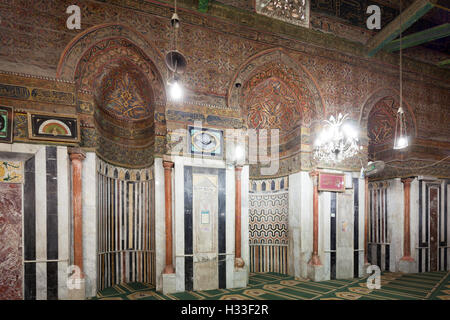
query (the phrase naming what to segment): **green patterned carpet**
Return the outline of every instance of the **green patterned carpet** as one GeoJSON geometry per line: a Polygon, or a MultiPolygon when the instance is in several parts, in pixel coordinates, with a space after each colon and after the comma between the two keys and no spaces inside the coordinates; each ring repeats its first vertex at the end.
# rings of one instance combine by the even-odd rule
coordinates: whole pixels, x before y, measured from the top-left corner
{"type": "Polygon", "coordinates": [[[381,279],[381,288],[371,290],[366,287],[366,278],[343,280],[335,280],[315,282],[299,279],[285,275],[273,273],[266,273],[250,274],[249,287],[241,289],[223,289],[204,291],[191,291],[164,295],[156,291],[152,285],[140,283],[129,283],[114,286],[101,291],[95,299],[106,300],[450,300],[450,271],[433,272],[416,274],[388,273],[383,273],[381,279]]]}

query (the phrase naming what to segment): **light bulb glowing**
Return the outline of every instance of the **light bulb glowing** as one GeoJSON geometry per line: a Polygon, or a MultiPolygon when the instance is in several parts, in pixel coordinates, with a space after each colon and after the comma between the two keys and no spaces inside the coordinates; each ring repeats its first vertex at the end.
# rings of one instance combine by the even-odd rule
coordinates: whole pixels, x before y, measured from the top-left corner
{"type": "Polygon", "coordinates": [[[182,98],[183,94],[183,90],[182,88],[176,80],[175,82],[170,85],[170,95],[173,100],[179,100],[182,98]]]}
{"type": "Polygon", "coordinates": [[[348,115],[339,114],[337,118],[331,116],[329,120],[323,120],[327,125],[323,128],[314,142],[315,146],[314,155],[315,158],[322,162],[335,163],[342,161],[347,158],[353,157],[359,152],[360,148],[358,144],[358,138],[359,132],[358,128],[350,123],[344,123],[348,115]]]}
{"type": "Polygon", "coordinates": [[[401,136],[397,141],[396,146],[395,144],[394,149],[402,149],[407,147],[408,145],[408,141],[407,137],[401,136]]]}
{"type": "Polygon", "coordinates": [[[236,161],[239,162],[243,160],[244,160],[244,150],[242,146],[238,145],[239,146],[236,146],[235,150],[235,154],[234,156],[236,161]]]}

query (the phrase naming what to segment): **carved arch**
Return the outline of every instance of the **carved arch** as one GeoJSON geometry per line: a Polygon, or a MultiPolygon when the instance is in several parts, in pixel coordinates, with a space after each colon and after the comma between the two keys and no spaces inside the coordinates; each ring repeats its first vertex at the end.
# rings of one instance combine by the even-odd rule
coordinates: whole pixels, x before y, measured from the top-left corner
{"type": "Polygon", "coordinates": [[[165,69],[164,61],[161,55],[145,37],[133,29],[121,24],[106,24],[90,28],[77,36],[67,45],[60,59],[57,71],[58,78],[75,81],[80,103],[86,101],[93,105],[93,115],[84,117],[86,123],[92,123],[89,134],[83,135],[92,140],[89,146],[96,147],[97,154],[106,161],[118,165],[128,167],[146,167],[152,163],[155,154],[164,155],[166,130],[165,118],[166,92],[161,70],[165,69]]]}
{"type": "MultiPolygon", "coordinates": [[[[305,98],[310,100],[305,103],[309,103],[313,110],[308,110],[312,114],[311,121],[315,120],[325,113],[325,104],[316,81],[307,69],[293,60],[283,48],[272,48],[256,54],[245,61],[239,68],[232,79],[228,89],[227,98],[228,107],[239,108],[241,111],[241,115],[245,120],[247,115],[243,99],[250,86],[254,86],[261,85],[264,80],[273,79],[281,80],[287,85],[285,90],[290,91],[295,90],[294,95],[297,103],[302,104],[300,100],[305,98]],[[240,83],[240,88],[235,85],[240,83]],[[300,96],[303,92],[305,96],[300,96]]],[[[308,126],[312,123],[304,123],[308,126]]]]}
{"type": "MultiPolygon", "coordinates": [[[[369,156],[377,160],[381,160],[389,158],[393,156],[392,149],[394,141],[396,121],[397,111],[399,107],[399,92],[391,88],[381,88],[373,92],[361,107],[359,120],[361,131],[366,132],[369,156]]],[[[404,111],[408,135],[413,139],[417,134],[417,129],[415,115],[409,103],[403,98],[404,111]]]]}

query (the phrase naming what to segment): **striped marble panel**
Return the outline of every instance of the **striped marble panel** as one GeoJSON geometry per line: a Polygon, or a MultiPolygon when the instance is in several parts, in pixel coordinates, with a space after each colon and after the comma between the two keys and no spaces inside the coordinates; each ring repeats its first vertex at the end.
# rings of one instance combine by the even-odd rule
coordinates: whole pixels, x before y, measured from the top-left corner
{"type": "Polygon", "coordinates": [[[390,266],[389,260],[390,258],[390,240],[388,236],[388,210],[387,201],[388,183],[380,182],[376,182],[374,183],[369,183],[369,229],[368,258],[369,262],[379,266],[381,270],[389,270],[390,266]]]}
{"type": "Polygon", "coordinates": [[[288,260],[287,256],[288,252],[288,245],[260,245],[250,244],[250,272],[272,272],[284,274],[287,274],[288,270],[288,260]]]}
{"type": "Polygon", "coordinates": [[[449,230],[448,211],[449,200],[448,191],[448,186],[449,180],[439,181],[440,180],[432,181],[419,180],[419,210],[418,214],[419,218],[419,227],[418,258],[418,271],[421,272],[450,270],[450,266],[448,256],[450,253],[450,249],[448,245],[449,230]],[[431,229],[430,212],[433,206],[434,201],[434,209],[437,210],[437,225],[436,230],[438,242],[437,249],[430,246],[431,229]],[[432,255],[436,255],[436,267],[431,265],[432,255]],[[437,250],[437,252],[430,251],[437,250]]]}
{"type": "Polygon", "coordinates": [[[24,163],[24,207],[23,211],[24,243],[24,300],[54,300],[67,298],[67,288],[66,284],[69,255],[69,208],[68,190],[69,182],[68,177],[69,167],[67,147],[43,146],[36,154],[24,163]]]}
{"type": "Polygon", "coordinates": [[[98,291],[119,283],[136,281],[155,284],[155,254],[154,191],[154,183],[152,170],[146,170],[139,172],[134,172],[130,175],[126,169],[110,166],[106,167],[99,165],[98,170],[98,284],[98,291]],[[116,175],[115,172],[126,172],[121,180],[122,175],[116,175]]]}

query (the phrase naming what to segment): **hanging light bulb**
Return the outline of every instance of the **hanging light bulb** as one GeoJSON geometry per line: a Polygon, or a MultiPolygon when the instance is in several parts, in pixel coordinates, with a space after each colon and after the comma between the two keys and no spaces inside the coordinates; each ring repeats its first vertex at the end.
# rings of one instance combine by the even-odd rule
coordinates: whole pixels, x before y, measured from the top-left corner
{"type": "Polygon", "coordinates": [[[180,19],[177,13],[177,1],[175,0],[174,3],[174,12],[171,18],[171,24],[173,33],[172,36],[172,42],[173,50],[170,50],[166,55],[165,61],[168,68],[169,73],[173,74],[169,77],[168,84],[169,94],[172,100],[181,100],[183,96],[183,88],[180,81],[179,75],[184,73],[187,63],[185,58],[178,50],[178,35],[180,27],[180,19]]]}
{"type": "Polygon", "coordinates": [[[401,23],[402,5],[402,1],[400,1],[400,36],[399,40],[400,44],[400,76],[399,74],[400,80],[400,104],[399,108],[397,112],[395,129],[394,144],[393,148],[397,150],[406,148],[409,145],[408,140],[406,128],[406,124],[405,115],[403,110],[402,83],[402,36],[401,23]]]}
{"type": "Polygon", "coordinates": [[[170,97],[174,100],[180,100],[183,96],[183,89],[180,83],[178,76],[175,74],[172,79],[168,81],[170,97]]]}
{"type": "Polygon", "coordinates": [[[408,139],[406,131],[406,124],[404,112],[402,107],[400,106],[397,113],[396,122],[395,134],[394,143],[394,149],[402,149],[407,147],[409,143],[408,144],[408,139]]]}

